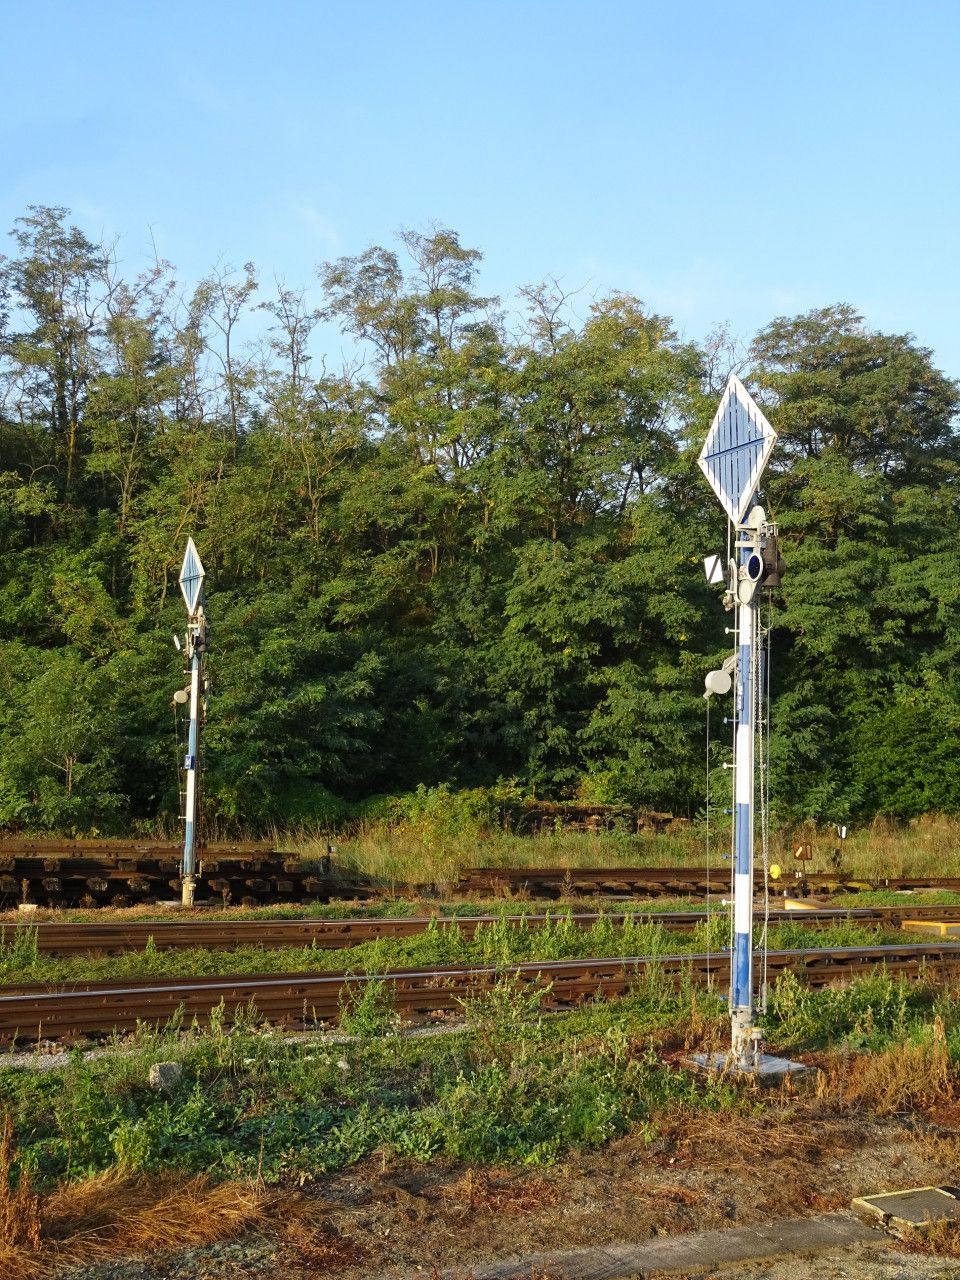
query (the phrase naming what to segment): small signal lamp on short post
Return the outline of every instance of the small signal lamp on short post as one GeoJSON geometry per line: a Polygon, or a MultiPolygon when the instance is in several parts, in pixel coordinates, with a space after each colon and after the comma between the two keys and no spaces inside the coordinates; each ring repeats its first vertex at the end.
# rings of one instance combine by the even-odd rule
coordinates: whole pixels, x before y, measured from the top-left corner
{"type": "Polygon", "coordinates": [[[834,849],[832,858],[834,869],[840,873],[844,865],[844,843],[847,837],[847,826],[842,824],[836,824],[836,831],[839,843],[834,849]]]}

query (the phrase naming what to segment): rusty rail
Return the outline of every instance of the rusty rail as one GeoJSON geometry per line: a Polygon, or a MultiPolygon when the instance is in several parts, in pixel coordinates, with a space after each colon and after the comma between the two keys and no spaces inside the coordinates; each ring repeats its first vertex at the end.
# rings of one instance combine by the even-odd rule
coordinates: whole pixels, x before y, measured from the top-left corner
{"type": "MultiPolygon", "coordinates": [[[[0,925],[0,945],[13,942],[25,929],[35,935],[38,952],[51,955],[112,954],[142,950],[149,944],[159,951],[184,948],[225,949],[247,946],[275,949],[291,947],[345,948],[377,939],[412,937],[430,928],[447,929],[456,927],[469,939],[480,929],[502,922],[519,929],[566,921],[583,930],[603,920],[620,927],[627,922],[659,925],[669,931],[689,932],[707,920],[707,912],[701,911],[590,912],[444,917],[440,916],[279,920],[203,920],[111,921],[87,923],[49,923],[0,925]]],[[[818,928],[842,922],[897,928],[906,920],[960,921],[960,907],[899,906],[895,907],[832,907],[801,911],[777,909],[770,912],[771,924],[793,923],[818,928]]]]}
{"type": "MultiPolygon", "coordinates": [[[[15,854],[0,852],[0,900],[7,903],[32,902],[57,908],[76,906],[87,908],[153,903],[163,899],[177,899],[180,891],[180,862],[171,850],[148,856],[132,850],[129,857],[113,856],[92,857],[52,850],[44,854],[15,854]]],[[[311,898],[326,900],[343,889],[333,876],[300,867],[295,860],[257,851],[234,853],[223,851],[214,856],[208,853],[199,860],[198,897],[253,906],[269,903],[296,902],[311,898]]],[[[350,896],[370,897],[369,888],[349,885],[350,896]]]]}
{"type": "MultiPolygon", "coordinates": [[[[558,898],[563,896],[596,895],[631,898],[667,894],[687,895],[723,892],[729,879],[729,869],[708,869],[704,867],[673,866],[666,867],[546,868],[522,867],[475,868],[465,871],[456,887],[459,893],[482,892],[508,895],[524,892],[537,897],[558,898]]],[[[960,891],[960,877],[866,877],[840,872],[807,874],[795,873],[769,883],[776,892],[852,892],[880,889],[899,891],[925,889],[960,891]]],[[[755,883],[759,889],[764,884],[763,872],[756,872],[755,883]]]]}
{"type": "MultiPolygon", "coordinates": [[[[382,983],[387,997],[402,1016],[413,1017],[458,1010],[466,998],[485,992],[504,976],[513,976],[542,988],[542,1006],[553,1010],[571,1008],[589,997],[624,997],[644,974],[654,970],[673,983],[689,980],[698,985],[716,984],[722,990],[729,977],[727,955],[698,955],[614,958],[400,970],[378,975],[296,973],[88,984],[68,990],[36,985],[5,988],[0,1000],[0,1043],[34,1042],[133,1030],[140,1025],[164,1025],[174,1017],[205,1022],[220,1007],[224,1021],[231,1024],[242,1010],[271,1023],[300,1027],[336,1023],[346,1000],[372,982],[382,983]]],[[[880,969],[915,979],[922,974],[945,978],[960,976],[960,944],[945,943],[780,951],[770,952],[768,962],[771,979],[790,969],[809,985],[821,987],[880,969]]]]}

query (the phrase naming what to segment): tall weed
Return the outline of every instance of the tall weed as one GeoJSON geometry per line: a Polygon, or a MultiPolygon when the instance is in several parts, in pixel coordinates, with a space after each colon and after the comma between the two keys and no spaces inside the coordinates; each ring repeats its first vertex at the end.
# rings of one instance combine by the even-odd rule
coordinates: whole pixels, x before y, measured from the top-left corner
{"type": "Polygon", "coordinates": [[[36,927],[17,923],[14,927],[0,926],[0,982],[11,983],[32,979],[38,967],[38,933],[36,927]]]}
{"type": "Polygon", "coordinates": [[[883,1050],[893,1041],[904,1041],[913,1026],[930,1017],[934,990],[923,984],[915,984],[881,971],[871,976],[858,979],[846,986],[810,989],[791,973],[782,974],[775,983],[769,997],[767,1027],[770,1037],[781,1046],[799,1049],[838,1045],[850,1049],[883,1050]]]}

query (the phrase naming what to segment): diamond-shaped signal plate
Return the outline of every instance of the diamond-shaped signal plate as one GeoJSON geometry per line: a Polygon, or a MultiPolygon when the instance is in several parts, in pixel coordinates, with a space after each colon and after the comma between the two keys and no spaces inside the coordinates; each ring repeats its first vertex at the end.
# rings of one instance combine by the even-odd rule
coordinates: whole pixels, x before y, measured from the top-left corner
{"type": "Polygon", "coordinates": [[[189,537],[180,574],[179,581],[189,615],[192,619],[202,598],[203,584],[205,573],[192,537],[189,537]]]}
{"type": "Polygon", "coordinates": [[[734,525],[742,522],[777,438],[776,433],[739,379],[731,375],[698,460],[700,467],[734,525]]]}

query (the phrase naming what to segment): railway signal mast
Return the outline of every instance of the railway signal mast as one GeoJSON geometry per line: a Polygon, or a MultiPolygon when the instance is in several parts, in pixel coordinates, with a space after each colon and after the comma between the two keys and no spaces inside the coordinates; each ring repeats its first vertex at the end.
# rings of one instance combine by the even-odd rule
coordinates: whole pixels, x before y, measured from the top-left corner
{"type": "Polygon", "coordinates": [[[195,856],[201,672],[208,646],[208,629],[204,612],[205,600],[203,586],[205,573],[192,537],[188,540],[179,579],[188,614],[185,652],[190,664],[190,690],[178,691],[174,701],[189,700],[189,722],[187,752],[182,766],[185,775],[184,832],[184,847],[181,872],[182,886],[182,906],[193,907],[196,885],[196,860],[195,856]]]}
{"type": "Polygon", "coordinates": [[[763,508],[753,498],[777,438],[767,419],[737,377],[731,375],[697,462],[731,522],[735,552],[724,575],[717,556],[704,561],[709,581],[726,581],[725,605],[736,610],[737,653],[717,672],[710,672],[706,679],[707,695],[729,691],[731,670],[736,666],[733,790],[734,840],[733,894],[733,946],[730,989],[731,1057],[735,1070],[756,1070],[760,1065],[760,1034],[754,1022],[752,925],[753,921],[755,761],[755,732],[760,704],[760,655],[757,596],[760,585],[779,585],[780,564],[775,526],[768,522],[763,508]]]}

